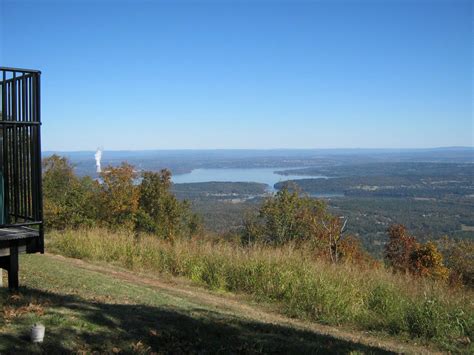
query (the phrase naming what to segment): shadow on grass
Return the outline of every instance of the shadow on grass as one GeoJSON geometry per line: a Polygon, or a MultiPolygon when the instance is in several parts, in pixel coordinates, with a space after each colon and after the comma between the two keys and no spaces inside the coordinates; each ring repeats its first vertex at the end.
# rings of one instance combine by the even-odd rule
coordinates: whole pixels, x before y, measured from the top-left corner
{"type": "Polygon", "coordinates": [[[103,353],[146,353],[153,352],[177,354],[202,353],[220,353],[224,354],[245,353],[272,353],[291,354],[314,353],[349,353],[353,352],[372,353],[388,353],[379,349],[341,340],[307,331],[279,325],[273,325],[237,317],[200,308],[182,310],[138,304],[113,304],[90,301],[73,295],[61,295],[22,287],[19,298],[10,299],[6,291],[1,290],[0,294],[9,307],[19,309],[28,305],[33,301],[44,305],[46,312],[39,319],[46,327],[45,342],[39,345],[29,343],[28,331],[33,319],[23,316],[12,319],[7,327],[1,320],[0,326],[6,329],[0,333],[0,352],[49,353],[67,353],[73,350],[96,351],[103,353]]]}

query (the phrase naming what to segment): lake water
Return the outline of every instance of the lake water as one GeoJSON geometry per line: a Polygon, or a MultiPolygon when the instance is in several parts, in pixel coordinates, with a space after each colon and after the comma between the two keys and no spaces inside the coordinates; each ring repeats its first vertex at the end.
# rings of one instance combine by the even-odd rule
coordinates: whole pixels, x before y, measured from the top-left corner
{"type": "Polygon", "coordinates": [[[275,183],[282,181],[289,180],[315,178],[327,178],[324,176],[314,176],[292,175],[280,175],[275,173],[275,171],[284,170],[289,168],[217,168],[215,169],[196,169],[189,173],[176,175],[172,177],[173,183],[186,183],[209,182],[254,182],[266,184],[268,185],[270,190],[272,190],[275,183]]]}

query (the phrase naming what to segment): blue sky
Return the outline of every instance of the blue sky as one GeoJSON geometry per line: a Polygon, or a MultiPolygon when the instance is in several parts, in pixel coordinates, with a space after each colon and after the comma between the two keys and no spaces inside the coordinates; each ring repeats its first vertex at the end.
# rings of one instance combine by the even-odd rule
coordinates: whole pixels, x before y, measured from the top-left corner
{"type": "Polygon", "coordinates": [[[454,0],[346,1],[179,1],[18,1],[0,0],[0,65],[41,69],[43,73],[43,149],[48,150],[94,150],[98,145],[107,149],[292,148],[405,148],[473,145],[473,10],[471,1],[454,0]]]}

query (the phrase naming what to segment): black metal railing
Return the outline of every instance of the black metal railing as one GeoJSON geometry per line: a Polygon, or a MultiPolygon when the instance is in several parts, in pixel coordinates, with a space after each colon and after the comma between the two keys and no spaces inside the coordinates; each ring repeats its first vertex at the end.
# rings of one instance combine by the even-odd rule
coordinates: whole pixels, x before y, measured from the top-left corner
{"type": "Polygon", "coordinates": [[[0,88],[1,96],[0,111],[1,115],[0,124],[0,167],[3,179],[3,202],[3,214],[0,218],[0,228],[16,226],[38,226],[41,238],[40,249],[43,250],[43,226],[41,172],[41,144],[40,129],[41,125],[40,88],[40,71],[0,67],[0,88]]]}

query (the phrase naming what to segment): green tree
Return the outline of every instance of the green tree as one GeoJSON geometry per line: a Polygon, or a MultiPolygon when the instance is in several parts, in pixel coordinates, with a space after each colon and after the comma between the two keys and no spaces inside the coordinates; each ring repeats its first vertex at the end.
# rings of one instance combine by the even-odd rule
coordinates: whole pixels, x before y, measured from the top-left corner
{"type": "Polygon", "coordinates": [[[57,155],[53,155],[43,160],[42,164],[43,172],[43,184],[44,214],[46,227],[58,229],[71,228],[76,228],[80,226],[91,226],[95,224],[97,215],[97,196],[98,184],[89,177],[79,178],[74,174],[74,168],[66,158],[57,155]]]}
{"type": "Polygon", "coordinates": [[[444,256],[446,266],[451,270],[450,280],[454,281],[458,280],[470,288],[474,288],[474,241],[468,240],[455,240],[451,238],[444,237],[439,244],[441,248],[440,248],[444,256]]]}
{"type": "Polygon", "coordinates": [[[177,237],[190,236],[198,232],[201,227],[200,221],[197,216],[191,212],[190,206],[187,201],[180,201],[170,192],[171,184],[171,172],[165,169],[158,172],[144,172],[142,175],[142,180],[139,187],[139,211],[137,221],[137,229],[156,234],[164,238],[172,240],[177,237]]]}
{"type": "Polygon", "coordinates": [[[244,226],[241,240],[245,243],[258,242],[270,245],[282,245],[290,242],[294,242],[301,247],[311,248],[315,256],[337,263],[342,261],[369,264],[374,264],[372,259],[363,250],[355,237],[344,235],[347,219],[334,216],[327,212],[324,201],[300,195],[297,189],[290,190],[287,185],[273,196],[265,200],[256,213],[248,212],[244,219],[244,226]]]}
{"type": "Polygon", "coordinates": [[[51,156],[43,159],[42,163],[43,181],[43,190],[45,197],[59,201],[63,200],[67,191],[70,186],[76,179],[74,172],[73,167],[67,158],[56,155],[51,156]]]}
{"type": "Polygon", "coordinates": [[[256,215],[249,215],[245,217],[244,225],[243,240],[247,242],[257,241],[272,245],[281,245],[291,241],[303,242],[304,241],[320,239],[323,232],[321,221],[326,218],[327,214],[324,202],[307,197],[303,197],[299,195],[298,191],[291,191],[286,187],[277,192],[275,196],[266,199],[260,207],[256,215]]]}

